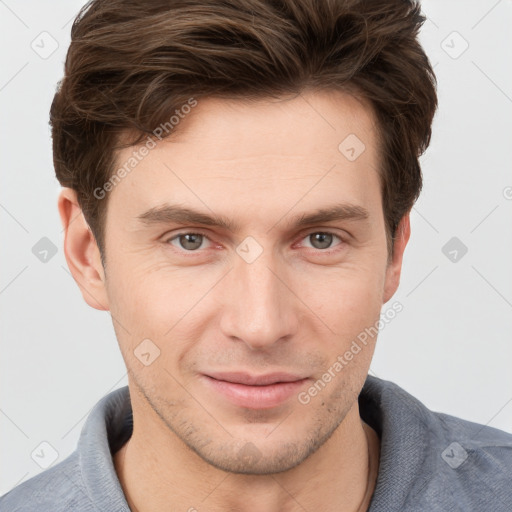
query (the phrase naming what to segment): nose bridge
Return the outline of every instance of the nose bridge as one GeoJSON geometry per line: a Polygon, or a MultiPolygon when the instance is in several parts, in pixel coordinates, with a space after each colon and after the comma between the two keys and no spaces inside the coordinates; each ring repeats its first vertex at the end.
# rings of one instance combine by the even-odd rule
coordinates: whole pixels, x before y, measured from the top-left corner
{"type": "Polygon", "coordinates": [[[243,242],[238,248],[233,270],[230,274],[228,297],[222,323],[224,332],[227,336],[239,338],[252,348],[264,348],[295,332],[296,326],[295,315],[293,311],[293,297],[290,292],[280,280],[284,278],[279,276],[279,270],[278,257],[274,255],[270,249],[263,250],[253,246],[249,240],[248,251],[244,252],[243,242]],[[255,251],[260,253],[255,258],[255,251]]]}

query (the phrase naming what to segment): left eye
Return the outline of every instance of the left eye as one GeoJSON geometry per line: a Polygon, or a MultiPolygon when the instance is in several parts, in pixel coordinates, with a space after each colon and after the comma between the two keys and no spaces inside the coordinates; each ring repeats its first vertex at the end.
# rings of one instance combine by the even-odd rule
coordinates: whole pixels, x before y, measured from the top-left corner
{"type": "Polygon", "coordinates": [[[334,239],[338,239],[341,243],[342,242],[341,238],[334,234],[329,232],[315,232],[307,235],[304,239],[310,241],[311,246],[315,249],[327,249],[331,248],[334,239]]]}

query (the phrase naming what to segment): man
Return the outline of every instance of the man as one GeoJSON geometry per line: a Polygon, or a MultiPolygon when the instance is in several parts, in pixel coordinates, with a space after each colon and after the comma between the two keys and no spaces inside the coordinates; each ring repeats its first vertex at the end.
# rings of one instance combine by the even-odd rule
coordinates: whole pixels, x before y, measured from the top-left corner
{"type": "MultiPolygon", "coordinates": [[[[83,9],[73,26],[64,76],[51,108],[55,168],[63,188],[57,204],[65,231],[64,249],[69,267],[89,306],[110,312],[129,378],[129,386],[105,396],[88,416],[76,451],[64,461],[24,483],[0,499],[0,510],[75,511],[377,511],[483,510],[504,511],[512,508],[512,435],[430,410],[394,384],[368,375],[383,307],[398,288],[404,251],[410,235],[409,213],[422,188],[418,156],[428,147],[436,104],[435,77],[416,36],[423,20],[417,3],[395,0],[369,2],[285,0],[140,2],[123,0],[94,0],[83,9]]],[[[401,310],[393,303],[387,311],[401,310]]]]}

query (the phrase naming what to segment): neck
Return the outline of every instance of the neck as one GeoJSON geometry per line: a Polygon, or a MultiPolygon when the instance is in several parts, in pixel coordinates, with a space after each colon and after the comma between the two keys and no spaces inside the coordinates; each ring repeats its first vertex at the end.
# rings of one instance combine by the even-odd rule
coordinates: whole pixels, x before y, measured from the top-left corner
{"type": "Polygon", "coordinates": [[[229,473],[213,467],[193,452],[162,423],[148,417],[147,413],[136,415],[137,409],[133,407],[134,427],[131,438],[114,456],[114,465],[130,508],[135,512],[150,512],[171,509],[189,511],[206,509],[212,512],[229,510],[248,511],[257,510],[293,512],[307,510],[335,510],[343,512],[367,511],[375,486],[378,472],[379,454],[379,439],[375,431],[360,419],[357,401],[335,432],[317,451],[296,467],[280,473],[264,475],[250,475],[229,473]],[[156,423],[160,428],[154,429],[156,423]]]}

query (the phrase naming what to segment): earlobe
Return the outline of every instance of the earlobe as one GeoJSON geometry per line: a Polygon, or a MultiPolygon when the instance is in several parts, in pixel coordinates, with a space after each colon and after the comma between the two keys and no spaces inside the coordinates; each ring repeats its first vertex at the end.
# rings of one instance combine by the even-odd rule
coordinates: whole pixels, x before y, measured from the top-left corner
{"type": "Polygon", "coordinates": [[[77,200],[76,192],[70,188],[63,188],[59,194],[58,203],[58,209],[64,231],[64,252],[68,266],[72,275],[79,287],[85,301],[92,307],[99,310],[109,310],[108,299],[105,284],[105,276],[99,249],[92,232],[87,223],[77,200]]]}
{"type": "Polygon", "coordinates": [[[383,299],[383,303],[387,302],[392,298],[399,286],[402,266],[403,256],[405,249],[410,237],[410,218],[409,212],[403,216],[398,226],[394,242],[393,256],[387,267],[383,299]]]}

